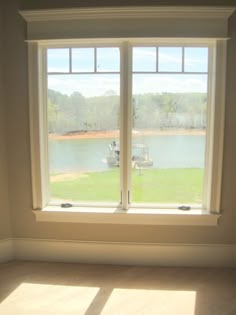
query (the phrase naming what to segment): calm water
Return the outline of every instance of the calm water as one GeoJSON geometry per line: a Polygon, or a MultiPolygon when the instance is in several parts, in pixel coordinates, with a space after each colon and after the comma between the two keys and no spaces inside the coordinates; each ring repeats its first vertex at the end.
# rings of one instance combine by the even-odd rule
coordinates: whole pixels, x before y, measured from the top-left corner
{"type": "MultiPolygon", "coordinates": [[[[204,168],[205,136],[180,135],[168,136],[162,136],[157,136],[134,137],[134,143],[142,143],[147,145],[149,149],[149,155],[153,162],[153,167],[162,168],[204,168]]],[[[51,172],[91,171],[102,171],[109,168],[104,160],[105,160],[108,154],[108,146],[113,139],[84,139],[62,140],[50,140],[49,145],[49,152],[50,168],[51,172]]]]}

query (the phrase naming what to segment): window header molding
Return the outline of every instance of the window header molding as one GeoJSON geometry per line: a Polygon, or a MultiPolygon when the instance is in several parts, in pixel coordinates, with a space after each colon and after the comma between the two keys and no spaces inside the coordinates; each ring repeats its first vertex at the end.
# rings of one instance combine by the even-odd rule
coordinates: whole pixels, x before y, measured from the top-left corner
{"type": "Polygon", "coordinates": [[[68,20],[87,19],[116,19],[147,18],[199,18],[228,19],[236,9],[236,7],[203,7],[199,6],[195,7],[189,6],[145,6],[143,7],[134,7],[90,8],[81,8],[59,9],[26,10],[20,11],[20,15],[28,22],[68,20]]]}
{"type": "Polygon", "coordinates": [[[85,8],[57,9],[25,11],[20,11],[19,13],[27,23],[27,40],[42,40],[65,39],[102,38],[203,38],[216,38],[223,39],[228,38],[228,19],[235,10],[236,7],[200,7],[180,6],[176,7],[156,6],[142,7],[85,8]]]}

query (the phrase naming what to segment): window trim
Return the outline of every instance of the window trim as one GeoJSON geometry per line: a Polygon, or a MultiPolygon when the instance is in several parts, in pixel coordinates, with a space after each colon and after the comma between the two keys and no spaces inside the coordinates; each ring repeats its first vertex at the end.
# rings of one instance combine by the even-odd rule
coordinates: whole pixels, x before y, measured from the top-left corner
{"type": "Polygon", "coordinates": [[[128,6],[124,7],[108,7],[82,8],[52,9],[30,10],[20,10],[19,13],[28,22],[62,21],[64,20],[81,19],[115,19],[125,18],[129,19],[138,18],[182,18],[203,18],[210,19],[208,18],[228,19],[235,9],[235,6],[128,6]]]}
{"type": "Polygon", "coordinates": [[[90,38],[117,37],[117,33],[119,37],[131,37],[135,35],[142,37],[174,37],[217,38],[227,38],[227,21],[234,11],[236,6],[127,6],[125,7],[108,7],[53,9],[31,10],[23,10],[19,11],[20,15],[27,21],[27,40],[33,40],[50,39],[61,38],[62,33],[64,38],[90,38]],[[103,26],[108,20],[113,26],[104,30],[103,26]],[[142,24],[146,28],[140,27],[139,21],[142,18],[142,24]],[[135,22],[136,27],[134,32],[132,28],[135,22]],[[190,23],[192,27],[189,27],[185,25],[190,23]],[[105,30],[106,37],[103,35],[105,30]],[[115,31],[115,36],[112,35],[115,31]]]}
{"type": "MultiPolygon", "coordinates": [[[[47,115],[44,109],[44,105],[47,99],[46,92],[47,88],[46,71],[46,66],[45,51],[48,42],[29,42],[29,82],[30,116],[32,171],[33,203],[33,209],[44,209],[47,205],[48,195],[49,191],[48,182],[49,171],[48,164],[48,148],[45,144],[47,137],[47,115]]],[[[208,43],[216,42],[216,48],[208,50],[213,52],[214,57],[209,58],[215,66],[216,74],[221,72],[221,76],[214,76],[211,73],[212,65],[209,65],[208,75],[210,84],[209,85],[208,118],[207,127],[208,125],[207,138],[206,148],[208,151],[209,159],[207,159],[206,171],[209,175],[203,190],[208,192],[203,199],[209,201],[202,206],[210,213],[220,213],[220,198],[219,193],[221,189],[221,170],[223,155],[224,97],[225,99],[225,87],[224,87],[226,67],[226,40],[211,40],[208,43]],[[213,77],[216,79],[214,83],[213,77]]],[[[131,128],[130,124],[132,120],[127,118],[132,116],[132,110],[131,106],[125,106],[126,102],[131,102],[132,98],[132,68],[132,48],[136,43],[131,41],[132,45],[125,39],[123,46],[121,57],[121,66],[129,71],[121,71],[121,135],[120,139],[123,150],[123,154],[121,157],[121,175],[121,184],[123,192],[130,190],[130,175],[130,164],[124,156],[131,156],[131,128]],[[128,140],[124,142],[125,136],[123,135],[128,135],[128,140]]],[[[123,200],[122,209],[129,209],[129,204],[128,195],[124,195],[123,200]]],[[[59,45],[57,40],[56,47],[61,46],[63,41],[59,45]]],[[[131,210],[135,208],[135,204],[134,207],[130,207],[131,210]]],[[[172,39],[168,39],[169,44],[172,39]]],[[[120,44],[121,39],[117,40],[120,44]]],[[[153,208],[152,204],[149,208],[153,208]]],[[[173,210],[172,207],[168,208],[173,210]]],[[[53,47],[53,43],[50,41],[53,47]]],[[[96,213],[96,207],[94,207],[96,213]]]]}
{"type": "Polygon", "coordinates": [[[33,210],[36,220],[42,222],[58,222],[96,224],[109,224],[148,225],[183,226],[218,226],[221,215],[219,214],[212,214],[206,211],[197,209],[186,212],[174,209],[141,209],[133,208],[128,210],[128,211],[113,207],[108,208],[74,207],[69,209],[71,210],[66,211],[57,206],[49,206],[41,210],[33,210]]]}
{"type": "MultiPolygon", "coordinates": [[[[220,216],[221,178],[222,174],[223,152],[226,63],[227,21],[234,11],[235,7],[186,7],[166,7],[157,6],[153,7],[136,7],[73,9],[66,9],[26,11],[19,12],[27,23],[27,27],[29,86],[29,94],[31,157],[33,211],[38,221],[83,222],[93,223],[152,224],[185,225],[216,225],[220,216]],[[45,83],[42,79],[44,75],[42,68],[47,69],[41,63],[46,61],[41,59],[42,47],[46,44],[61,45],[61,40],[57,40],[62,33],[63,28],[72,20],[78,25],[84,21],[89,25],[89,21],[106,21],[111,18],[117,20],[121,20],[125,23],[131,19],[137,22],[141,18],[145,20],[144,25],[147,29],[140,33],[142,37],[146,36],[150,28],[146,22],[151,18],[157,29],[162,31],[159,39],[164,43],[168,41],[173,37],[177,44],[186,40],[190,42],[192,38],[198,39],[204,43],[210,40],[216,40],[216,50],[214,55],[215,63],[215,83],[210,92],[211,103],[214,102],[213,120],[210,127],[214,137],[214,143],[209,141],[206,146],[211,152],[211,163],[205,167],[211,167],[211,172],[206,185],[210,188],[206,197],[210,202],[204,206],[211,211],[193,210],[183,213],[173,209],[137,209],[133,208],[125,212],[121,210],[104,208],[86,207],[75,208],[68,213],[57,207],[44,207],[44,200],[48,198],[47,191],[48,175],[44,171],[48,166],[44,157],[47,153],[47,147],[43,146],[43,140],[46,135],[46,128],[40,128],[46,121],[42,108],[43,101],[46,96],[41,92],[45,90],[45,83]],[[192,30],[185,32],[187,23],[193,25],[192,30]],[[170,23],[165,23],[167,17],[174,21],[170,30],[170,23]],[[175,31],[174,25],[180,25],[175,31]]],[[[87,41],[88,45],[93,45],[93,42],[100,42],[110,43],[109,35],[101,40],[101,29],[93,30],[88,26],[88,35],[78,33],[76,37],[92,37],[88,40],[81,38],[82,46],[87,41]]],[[[69,38],[75,34],[72,30],[73,22],[64,33],[64,43],[73,44],[74,40],[69,38]]],[[[122,23],[114,32],[123,32],[122,23]]],[[[160,35],[150,34],[155,38],[160,35]]],[[[127,84],[130,78],[125,77],[127,84]]],[[[150,43],[151,38],[145,40],[150,43]]],[[[140,40],[132,37],[132,40],[140,40]]]]}

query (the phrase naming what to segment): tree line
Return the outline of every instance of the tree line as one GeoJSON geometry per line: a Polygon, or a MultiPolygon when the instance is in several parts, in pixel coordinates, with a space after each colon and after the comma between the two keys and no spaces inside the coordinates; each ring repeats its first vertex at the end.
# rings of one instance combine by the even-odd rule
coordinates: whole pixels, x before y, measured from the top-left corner
{"type": "MultiPolygon", "coordinates": [[[[97,131],[106,131],[119,129],[120,121],[120,97],[112,91],[107,91],[103,96],[85,97],[80,92],[75,92],[69,96],[56,91],[48,89],[48,121],[49,133],[64,134],[76,132],[97,131]]],[[[207,97],[206,93],[148,93],[140,95],[133,95],[133,128],[138,129],[168,129],[172,128],[199,129],[204,129],[206,126],[206,119],[207,97]]]]}

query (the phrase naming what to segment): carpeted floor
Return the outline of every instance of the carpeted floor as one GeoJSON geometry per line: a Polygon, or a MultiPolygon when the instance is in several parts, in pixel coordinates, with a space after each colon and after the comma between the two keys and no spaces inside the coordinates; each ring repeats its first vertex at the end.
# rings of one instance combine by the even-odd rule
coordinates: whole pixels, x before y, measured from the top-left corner
{"type": "Polygon", "coordinates": [[[66,314],[87,315],[137,315],[141,314],[156,315],[236,315],[236,269],[186,268],[145,267],[73,264],[35,262],[14,262],[0,264],[0,315],[12,314],[21,315],[49,314],[62,315],[66,314]]]}

